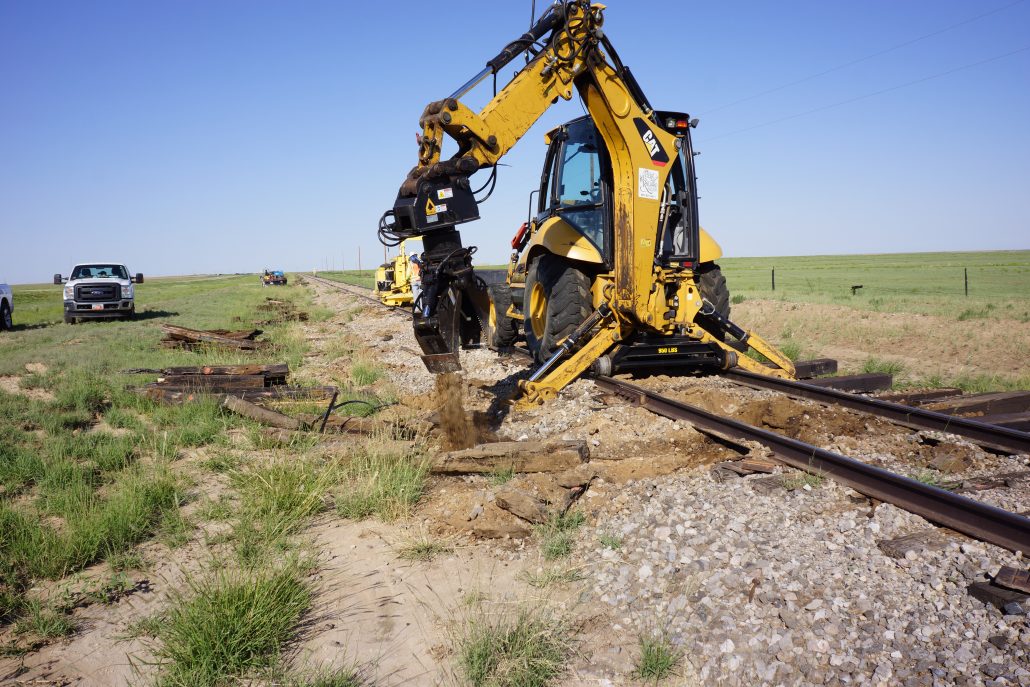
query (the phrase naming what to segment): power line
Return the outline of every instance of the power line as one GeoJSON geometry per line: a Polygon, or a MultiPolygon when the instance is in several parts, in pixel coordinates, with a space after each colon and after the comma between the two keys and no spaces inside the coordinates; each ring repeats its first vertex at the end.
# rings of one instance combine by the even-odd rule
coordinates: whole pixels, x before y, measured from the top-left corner
{"type": "Polygon", "coordinates": [[[726,137],[769,126],[862,100],[949,75],[960,71],[996,61],[1030,50],[1030,45],[1006,53],[968,64],[893,86],[801,112],[722,134],[709,138],[702,139],[701,143],[706,143],[726,137]]]}
{"type": "Polygon", "coordinates": [[[1008,4],[981,14],[973,16],[946,27],[890,47],[838,65],[825,70],[745,97],[698,113],[701,116],[740,104],[820,77],[891,52],[949,31],[1007,9],[1023,2],[1025,0],[1016,0],[1008,4]]]}

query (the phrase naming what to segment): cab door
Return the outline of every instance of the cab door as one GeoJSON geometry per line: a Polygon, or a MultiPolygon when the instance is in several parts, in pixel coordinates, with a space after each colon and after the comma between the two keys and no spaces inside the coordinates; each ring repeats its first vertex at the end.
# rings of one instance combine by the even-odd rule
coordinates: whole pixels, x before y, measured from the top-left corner
{"type": "Polygon", "coordinates": [[[566,124],[553,136],[545,165],[545,175],[542,179],[539,207],[538,223],[551,216],[558,216],[590,242],[609,265],[611,261],[610,164],[599,134],[592,121],[587,116],[566,124]]]}

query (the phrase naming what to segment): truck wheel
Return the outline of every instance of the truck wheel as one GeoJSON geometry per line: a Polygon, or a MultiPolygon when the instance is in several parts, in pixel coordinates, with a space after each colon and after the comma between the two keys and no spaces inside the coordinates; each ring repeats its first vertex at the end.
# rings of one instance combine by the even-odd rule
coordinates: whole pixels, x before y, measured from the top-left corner
{"type": "Polygon", "coordinates": [[[490,301],[487,345],[493,349],[500,349],[509,347],[514,344],[517,337],[517,331],[515,321],[506,314],[512,303],[510,287],[505,284],[498,284],[487,287],[490,301]]]}
{"type": "MultiPolygon", "coordinates": [[[[730,296],[726,280],[719,267],[714,263],[705,263],[700,266],[697,276],[698,287],[702,297],[709,301],[715,307],[716,311],[728,319],[730,314],[730,296]]],[[[725,336],[721,334],[714,334],[720,340],[725,340],[725,336]]]]}
{"type": "Polygon", "coordinates": [[[136,316],[134,305],[133,305],[125,316],[124,320],[131,320],[135,319],[135,314],[136,316]]]}
{"type": "Polygon", "coordinates": [[[592,304],[590,289],[592,280],[586,274],[564,258],[551,254],[545,254],[533,261],[528,271],[523,309],[525,316],[525,333],[528,345],[538,362],[544,362],[553,355],[562,341],[591,314],[592,304]]]}
{"type": "Polygon", "coordinates": [[[6,301],[0,304],[0,330],[11,330],[13,326],[12,316],[10,307],[6,301]]]}
{"type": "Polygon", "coordinates": [[[75,324],[77,323],[77,319],[73,316],[66,314],[64,316],[64,322],[67,324],[75,324]]]}

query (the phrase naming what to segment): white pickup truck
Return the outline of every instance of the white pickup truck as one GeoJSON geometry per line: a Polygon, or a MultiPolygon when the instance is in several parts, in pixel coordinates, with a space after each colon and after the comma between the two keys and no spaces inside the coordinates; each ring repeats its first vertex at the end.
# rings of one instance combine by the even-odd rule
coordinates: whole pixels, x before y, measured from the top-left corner
{"type": "Polygon", "coordinates": [[[13,294],[10,286],[5,283],[0,283],[0,330],[10,330],[13,326],[12,316],[13,310],[13,294]]]}
{"type": "Polygon", "coordinates": [[[134,297],[134,283],[143,283],[144,278],[141,272],[132,277],[124,265],[111,262],[94,262],[75,265],[69,278],[64,278],[59,274],[54,275],[54,284],[64,284],[64,323],[73,324],[82,319],[99,318],[115,318],[130,319],[135,316],[134,297]]]}

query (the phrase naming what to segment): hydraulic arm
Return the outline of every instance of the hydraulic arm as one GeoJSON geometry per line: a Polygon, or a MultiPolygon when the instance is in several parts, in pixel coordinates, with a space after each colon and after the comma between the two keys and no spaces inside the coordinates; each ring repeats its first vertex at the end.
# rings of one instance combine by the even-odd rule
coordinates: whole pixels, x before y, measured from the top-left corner
{"type": "Polygon", "coordinates": [[[448,98],[428,104],[420,118],[419,159],[400,188],[394,207],[385,214],[380,226],[380,239],[391,245],[411,236],[424,237],[423,292],[414,306],[413,325],[428,368],[435,373],[460,369],[457,354],[458,345],[473,340],[489,304],[484,286],[471,269],[472,247],[463,247],[457,225],[479,218],[478,203],[469,178],[478,170],[492,168],[491,183],[495,182],[496,164],[553,103],[579,94],[605,146],[612,173],[604,191],[610,195],[611,269],[597,275],[596,287],[601,294],[600,305],[522,387],[526,404],[546,400],[582,373],[615,344],[640,331],[654,336],[685,337],[720,349],[725,367],[739,366],[769,374],[793,376],[792,363],[763,340],[720,317],[702,297],[696,281],[698,233],[696,194],[671,191],[670,176],[685,140],[661,124],[629,69],[624,66],[602,30],[604,6],[581,0],[557,1],[525,35],[508,44],[482,71],[448,98]],[[527,51],[529,63],[477,113],[460,101],[469,90],[527,51]],[[670,265],[656,258],[668,223],[676,221],[687,249],[679,262],[670,265]],[[737,353],[751,345],[777,366],[771,369],[737,353]],[[441,155],[445,135],[457,142],[457,153],[443,161],[441,155]],[[727,334],[737,341],[724,343],[727,334]]]}

